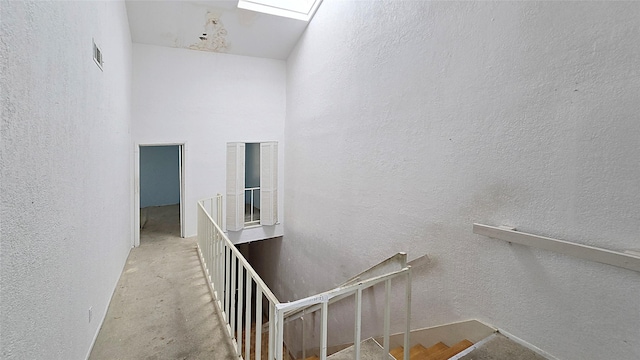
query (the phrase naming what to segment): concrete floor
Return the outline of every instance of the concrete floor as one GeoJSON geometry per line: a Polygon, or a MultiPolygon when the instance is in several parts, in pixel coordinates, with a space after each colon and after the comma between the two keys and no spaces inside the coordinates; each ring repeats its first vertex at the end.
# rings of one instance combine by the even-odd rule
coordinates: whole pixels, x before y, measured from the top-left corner
{"type": "MultiPolygon", "coordinates": [[[[363,340],[361,343],[360,355],[362,360],[377,360],[381,359],[396,360],[389,354],[385,355],[383,347],[373,339],[369,338],[370,339],[363,340]]],[[[355,348],[352,346],[343,350],[333,354],[327,357],[327,359],[336,360],[350,360],[354,359],[355,353],[355,348]]]]}
{"type": "Polygon", "coordinates": [[[140,247],[132,249],[114,294],[104,322],[90,356],[91,360],[110,359],[214,359],[219,360],[234,359],[231,341],[224,331],[220,315],[213,303],[201,269],[197,253],[195,238],[183,239],[179,237],[179,209],[176,205],[149,208],[147,222],[141,233],[140,247]]]}

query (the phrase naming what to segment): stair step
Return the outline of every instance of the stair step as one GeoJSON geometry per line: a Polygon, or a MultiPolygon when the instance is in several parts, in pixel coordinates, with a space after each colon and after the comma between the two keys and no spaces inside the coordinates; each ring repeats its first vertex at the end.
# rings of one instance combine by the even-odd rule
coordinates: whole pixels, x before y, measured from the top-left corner
{"type": "MultiPolygon", "coordinates": [[[[446,344],[440,342],[428,348],[427,348],[420,344],[414,345],[410,350],[410,360],[421,360],[426,358],[431,355],[438,353],[449,348],[446,344]]],[[[404,348],[401,346],[391,349],[390,354],[397,360],[402,360],[404,353],[404,348]]]]}
{"type": "Polygon", "coordinates": [[[420,344],[417,344],[410,348],[409,355],[409,359],[412,360],[419,360],[422,356],[423,353],[427,351],[427,348],[420,344]]]}
{"type": "Polygon", "coordinates": [[[397,360],[402,360],[404,352],[404,348],[401,346],[400,346],[390,350],[390,354],[397,360]]]}
{"type": "Polygon", "coordinates": [[[442,342],[428,348],[425,347],[420,344],[413,346],[409,351],[409,360],[422,360],[428,358],[432,354],[437,353],[441,351],[450,348],[442,342]]]}
{"type": "Polygon", "coordinates": [[[426,359],[430,356],[437,354],[450,348],[447,345],[442,342],[438,342],[425,350],[422,354],[422,356],[426,359]]]}
{"type": "Polygon", "coordinates": [[[452,346],[447,349],[441,351],[427,357],[423,360],[446,360],[461,352],[474,344],[470,341],[465,339],[452,346]]]}

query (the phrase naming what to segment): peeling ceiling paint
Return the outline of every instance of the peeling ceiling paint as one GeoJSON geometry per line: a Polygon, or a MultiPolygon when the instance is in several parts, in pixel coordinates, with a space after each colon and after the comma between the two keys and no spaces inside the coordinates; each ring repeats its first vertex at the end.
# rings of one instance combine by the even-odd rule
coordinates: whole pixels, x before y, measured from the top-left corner
{"type": "Polygon", "coordinates": [[[206,17],[206,21],[202,35],[198,36],[199,41],[189,46],[190,49],[207,51],[218,52],[227,52],[228,44],[226,40],[227,32],[218,15],[207,11],[206,17]]]}

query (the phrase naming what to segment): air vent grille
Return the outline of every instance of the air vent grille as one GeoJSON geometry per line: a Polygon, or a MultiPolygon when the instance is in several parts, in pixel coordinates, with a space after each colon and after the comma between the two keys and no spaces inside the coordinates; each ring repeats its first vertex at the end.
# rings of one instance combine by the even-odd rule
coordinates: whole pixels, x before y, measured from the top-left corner
{"type": "Polygon", "coordinates": [[[93,44],[93,59],[94,61],[101,70],[103,70],[103,61],[102,52],[98,46],[96,44],[94,39],[93,44]]]}

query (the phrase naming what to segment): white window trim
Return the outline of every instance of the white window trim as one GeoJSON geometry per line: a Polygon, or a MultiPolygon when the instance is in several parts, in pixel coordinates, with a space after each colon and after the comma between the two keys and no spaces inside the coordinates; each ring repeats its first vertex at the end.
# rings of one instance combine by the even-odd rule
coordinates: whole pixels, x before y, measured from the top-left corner
{"type": "Polygon", "coordinates": [[[239,231],[246,228],[252,228],[260,226],[272,226],[278,224],[278,183],[277,179],[278,169],[278,144],[274,141],[260,143],[260,213],[260,225],[252,225],[245,227],[244,213],[245,209],[245,159],[246,143],[242,142],[227,143],[226,206],[226,225],[227,231],[239,231]]]}

